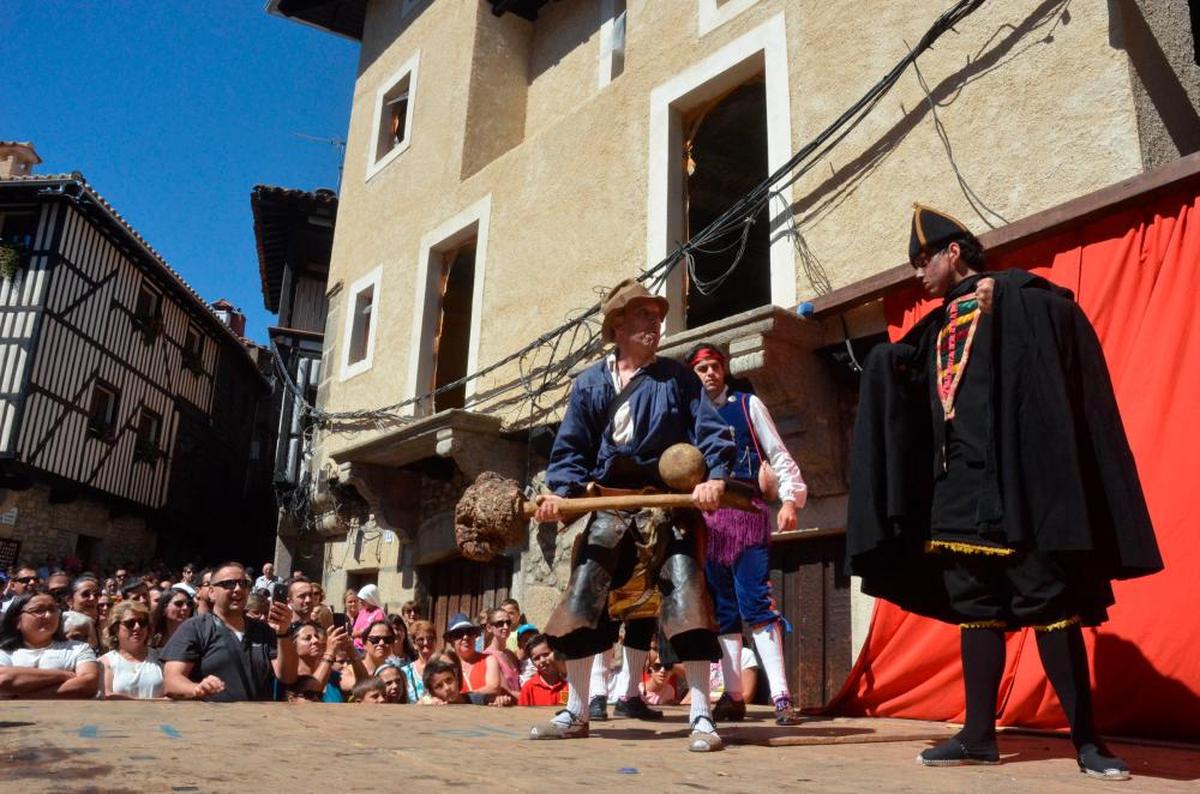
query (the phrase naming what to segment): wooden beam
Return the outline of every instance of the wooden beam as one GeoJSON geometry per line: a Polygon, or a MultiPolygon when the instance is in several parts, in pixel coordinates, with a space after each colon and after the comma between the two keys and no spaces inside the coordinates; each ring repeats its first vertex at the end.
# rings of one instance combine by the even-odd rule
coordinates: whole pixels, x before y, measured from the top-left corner
{"type": "MultiPolygon", "coordinates": [[[[1045,237],[1069,225],[1082,223],[1100,214],[1114,211],[1136,201],[1141,202],[1157,194],[1192,185],[1200,188],[1200,151],[1180,158],[1160,168],[1134,176],[1080,197],[1068,201],[980,235],[979,240],[989,255],[1002,253],[1045,237]]],[[[842,313],[854,307],[874,300],[914,278],[914,272],[908,264],[901,264],[813,299],[813,316],[818,319],[842,313]]]]}

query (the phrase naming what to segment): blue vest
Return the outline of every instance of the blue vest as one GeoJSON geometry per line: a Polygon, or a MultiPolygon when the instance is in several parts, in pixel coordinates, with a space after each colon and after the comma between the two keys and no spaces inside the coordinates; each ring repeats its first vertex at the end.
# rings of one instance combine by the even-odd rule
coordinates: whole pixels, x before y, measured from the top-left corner
{"type": "Polygon", "coordinates": [[[727,390],[725,403],[717,409],[720,416],[733,430],[736,453],[736,462],[731,475],[735,479],[757,484],[761,461],[748,419],[749,411],[749,394],[727,390]]]}

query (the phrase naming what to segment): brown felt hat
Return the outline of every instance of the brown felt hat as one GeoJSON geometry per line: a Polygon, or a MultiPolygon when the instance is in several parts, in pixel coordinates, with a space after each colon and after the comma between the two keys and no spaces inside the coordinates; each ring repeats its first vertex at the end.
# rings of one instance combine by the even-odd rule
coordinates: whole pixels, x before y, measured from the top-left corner
{"type": "Polygon", "coordinates": [[[628,278],[621,281],[609,291],[602,301],[601,308],[603,314],[602,337],[605,342],[613,342],[612,322],[632,303],[639,301],[651,301],[657,303],[664,318],[669,310],[669,303],[666,298],[652,294],[639,282],[633,278],[628,278]]]}

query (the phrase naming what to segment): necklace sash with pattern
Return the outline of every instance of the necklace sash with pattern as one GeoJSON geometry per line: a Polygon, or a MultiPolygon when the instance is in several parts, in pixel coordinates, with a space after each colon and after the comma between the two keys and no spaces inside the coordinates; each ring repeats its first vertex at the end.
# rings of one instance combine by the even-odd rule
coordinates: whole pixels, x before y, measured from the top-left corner
{"type": "Polygon", "coordinates": [[[938,393],[946,421],[954,418],[954,400],[968,361],[970,351],[981,314],[976,293],[972,292],[951,301],[946,308],[946,320],[937,338],[936,368],[938,393]]]}

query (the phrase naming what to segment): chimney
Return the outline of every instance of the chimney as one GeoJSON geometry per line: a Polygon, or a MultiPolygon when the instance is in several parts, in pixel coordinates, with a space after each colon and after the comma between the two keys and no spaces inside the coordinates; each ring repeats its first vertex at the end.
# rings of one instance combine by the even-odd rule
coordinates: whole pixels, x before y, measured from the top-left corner
{"type": "Polygon", "coordinates": [[[0,141],[0,177],[18,177],[30,174],[34,165],[42,163],[31,142],[0,141]]]}
{"type": "Polygon", "coordinates": [[[246,319],[244,314],[236,307],[223,297],[211,305],[217,317],[233,331],[239,338],[245,338],[246,319]]]}

